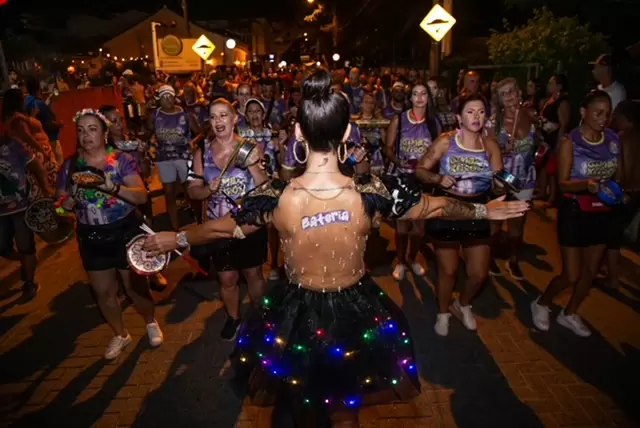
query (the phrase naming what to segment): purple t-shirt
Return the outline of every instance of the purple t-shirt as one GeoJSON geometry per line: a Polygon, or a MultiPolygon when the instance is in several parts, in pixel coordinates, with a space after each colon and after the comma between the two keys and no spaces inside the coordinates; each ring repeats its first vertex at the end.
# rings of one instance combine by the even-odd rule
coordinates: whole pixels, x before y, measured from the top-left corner
{"type": "Polygon", "coordinates": [[[0,216],[8,215],[23,211],[29,206],[29,189],[26,169],[26,165],[32,161],[34,157],[17,141],[1,136],[0,149],[0,216]]]}
{"type": "Polygon", "coordinates": [[[191,151],[189,145],[191,134],[187,113],[183,110],[172,113],[166,113],[159,109],[154,111],[153,115],[153,119],[157,140],[157,161],[186,160],[191,159],[191,151]]]}
{"type": "Polygon", "coordinates": [[[274,103],[273,107],[268,118],[267,119],[267,123],[273,127],[279,127],[284,120],[284,116],[287,110],[287,106],[283,99],[276,99],[275,101],[267,100],[261,100],[265,107],[265,111],[269,111],[272,102],[274,103]]]}
{"type": "MultiPolygon", "coordinates": [[[[103,225],[113,223],[127,216],[134,210],[135,206],[123,200],[94,189],[79,188],[75,197],[76,203],[74,209],[78,222],[87,225],[103,225]]],[[[141,174],[136,162],[130,154],[115,150],[107,156],[107,165],[104,171],[111,179],[114,184],[124,185],[124,177],[141,174]]],[[[57,188],[59,194],[67,194],[70,190],[67,186],[67,178],[70,164],[70,160],[66,160],[61,168],[58,179],[57,188]]],[[[78,165],[76,170],[81,172],[82,166],[78,165]]]]}
{"type": "MultiPolygon", "coordinates": [[[[295,144],[295,135],[292,134],[287,143],[286,151],[283,162],[283,166],[288,169],[295,169],[301,166],[303,166],[296,161],[294,154],[294,147],[297,151],[296,153],[298,158],[303,160],[305,157],[304,150],[301,144],[295,144]]],[[[356,147],[360,147],[362,144],[362,139],[361,132],[356,123],[352,122],[351,125],[351,129],[349,138],[349,142],[354,143],[356,147]]]]}
{"type": "Polygon", "coordinates": [[[617,171],[621,150],[621,144],[619,138],[615,132],[610,129],[605,129],[603,133],[603,140],[599,143],[591,143],[586,141],[583,137],[580,128],[576,128],[570,132],[568,136],[573,144],[573,158],[572,167],[570,175],[571,180],[592,179],[608,179],[613,177],[617,171]]]}

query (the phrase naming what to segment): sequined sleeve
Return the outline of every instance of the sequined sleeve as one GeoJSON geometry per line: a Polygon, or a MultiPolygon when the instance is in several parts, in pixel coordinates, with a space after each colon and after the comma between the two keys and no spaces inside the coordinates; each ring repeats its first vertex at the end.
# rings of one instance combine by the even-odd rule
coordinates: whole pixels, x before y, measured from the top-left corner
{"type": "Polygon", "coordinates": [[[274,179],[266,182],[246,194],[236,209],[232,210],[232,216],[239,226],[245,225],[262,226],[268,224],[271,220],[271,215],[278,205],[280,197],[288,182],[278,179],[274,179]]]}
{"type": "Polygon", "coordinates": [[[380,178],[370,174],[359,176],[356,185],[357,189],[361,194],[366,213],[371,219],[378,212],[383,216],[392,219],[400,218],[410,210],[411,208],[419,203],[422,197],[422,192],[420,186],[413,177],[407,176],[397,176],[385,175],[380,178]]]}

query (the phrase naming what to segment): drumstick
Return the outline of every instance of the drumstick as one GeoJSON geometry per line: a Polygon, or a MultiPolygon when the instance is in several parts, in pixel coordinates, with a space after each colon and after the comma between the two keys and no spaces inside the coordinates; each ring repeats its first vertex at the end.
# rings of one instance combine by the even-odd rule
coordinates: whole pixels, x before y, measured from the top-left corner
{"type": "MultiPolygon", "coordinates": [[[[174,250],[172,251],[181,257],[189,264],[196,269],[205,276],[209,277],[208,276],[208,272],[204,271],[193,258],[184,254],[178,250],[174,250]]],[[[138,227],[149,235],[155,235],[155,233],[150,227],[143,223],[138,227]]]]}

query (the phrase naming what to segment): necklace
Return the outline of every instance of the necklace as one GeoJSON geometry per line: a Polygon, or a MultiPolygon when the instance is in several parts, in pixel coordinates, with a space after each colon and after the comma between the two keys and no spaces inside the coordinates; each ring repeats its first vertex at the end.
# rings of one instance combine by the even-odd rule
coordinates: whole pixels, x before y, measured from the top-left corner
{"type": "Polygon", "coordinates": [[[308,174],[335,174],[342,173],[339,171],[306,171],[303,173],[308,174]]]}
{"type": "Polygon", "coordinates": [[[302,186],[298,188],[294,188],[294,190],[302,190],[320,192],[325,192],[339,190],[349,189],[353,188],[353,185],[345,185],[343,186],[334,187],[328,188],[310,188],[302,186]]]}

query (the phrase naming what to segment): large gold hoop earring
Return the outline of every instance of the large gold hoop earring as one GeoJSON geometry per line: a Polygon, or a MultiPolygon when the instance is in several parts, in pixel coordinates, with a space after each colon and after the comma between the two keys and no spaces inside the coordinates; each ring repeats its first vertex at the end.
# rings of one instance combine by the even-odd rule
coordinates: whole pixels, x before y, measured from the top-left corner
{"type": "Polygon", "coordinates": [[[307,162],[309,154],[309,149],[308,144],[306,141],[302,140],[295,140],[293,150],[293,155],[296,161],[300,164],[304,164],[307,162]],[[298,144],[302,144],[305,153],[304,160],[299,159],[297,151],[298,144]]]}
{"type": "Polygon", "coordinates": [[[348,151],[346,143],[342,142],[338,147],[337,152],[339,162],[343,164],[345,163],[348,157],[348,151]],[[342,152],[341,154],[341,150],[342,148],[342,152]]]}

